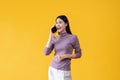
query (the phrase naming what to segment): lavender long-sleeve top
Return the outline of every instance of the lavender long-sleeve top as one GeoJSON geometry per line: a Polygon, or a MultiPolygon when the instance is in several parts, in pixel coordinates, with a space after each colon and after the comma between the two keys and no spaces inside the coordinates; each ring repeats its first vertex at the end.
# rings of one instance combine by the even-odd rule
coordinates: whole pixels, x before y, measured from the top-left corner
{"type": "MultiPolygon", "coordinates": [[[[79,41],[76,35],[72,35],[67,33],[66,31],[65,33],[63,33],[56,37],[52,42],[49,48],[47,47],[44,48],[44,51],[45,55],[49,55],[54,48],[55,53],[53,54],[56,55],[69,54],[73,54],[72,53],[74,49],[74,53],[75,53],[77,58],[80,58],[81,56],[81,50],[79,41]]],[[[64,59],[60,61],[53,59],[51,63],[51,65],[54,69],[55,68],[59,70],[69,71],[71,68],[70,69],[71,59],[67,58],[65,59],[64,59]]]]}

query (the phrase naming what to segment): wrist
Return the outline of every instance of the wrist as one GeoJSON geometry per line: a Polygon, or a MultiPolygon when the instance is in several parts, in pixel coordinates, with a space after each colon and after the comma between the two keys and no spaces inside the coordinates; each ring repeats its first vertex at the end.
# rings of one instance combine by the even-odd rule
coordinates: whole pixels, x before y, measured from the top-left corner
{"type": "Polygon", "coordinates": [[[66,54],[62,57],[67,58],[76,58],[76,55],[74,54],[66,54]]]}
{"type": "Polygon", "coordinates": [[[63,57],[66,58],[71,58],[71,55],[73,54],[64,54],[63,57]]]}

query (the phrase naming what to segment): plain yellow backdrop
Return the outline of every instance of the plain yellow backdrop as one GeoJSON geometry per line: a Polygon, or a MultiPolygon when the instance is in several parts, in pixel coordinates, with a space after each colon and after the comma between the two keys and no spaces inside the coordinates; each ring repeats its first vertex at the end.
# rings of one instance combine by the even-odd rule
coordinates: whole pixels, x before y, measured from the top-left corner
{"type": "Polygon", "coordinates": [[[72,74],[73,80],[120,80],[120,49],[120,44],[119,40],[120,34],[119,29],[120,31],[120,5],[119,7],[120,1],[118,0],[40,0],[36,1],[36,0],[31,1],[29,0],[28,1],[22,0],[18,1],[8,0],[9,1],[4,0],[0,2],[0,80],[48,80],[48,73],[47,73],[49,65],[50,65],[51,59],[53,56],[53,51],[50,56],[45,56],[43,51],[45,46],[48,39],[50,29],[55,23],[55,18],[59,15],[63,14],[67,16],[69,20],[72,33],[77,35],[79,39],[81,48],[82,48],[82,56],[80,59],[76,59],[72,60],[72,64],[71,66],[72,70],[72,74]]]}

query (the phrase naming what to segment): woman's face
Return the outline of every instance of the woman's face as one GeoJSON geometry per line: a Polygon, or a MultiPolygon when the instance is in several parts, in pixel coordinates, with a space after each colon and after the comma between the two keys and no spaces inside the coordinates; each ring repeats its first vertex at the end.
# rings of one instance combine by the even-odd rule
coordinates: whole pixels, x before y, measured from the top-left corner
{"type": "Polygon", "coordinates": [[[56,21],[56,27],[58,32],[62,33],[66,32],[66,29],[67,23],[65,23],[62,19],[58,18],[56,21]]]}

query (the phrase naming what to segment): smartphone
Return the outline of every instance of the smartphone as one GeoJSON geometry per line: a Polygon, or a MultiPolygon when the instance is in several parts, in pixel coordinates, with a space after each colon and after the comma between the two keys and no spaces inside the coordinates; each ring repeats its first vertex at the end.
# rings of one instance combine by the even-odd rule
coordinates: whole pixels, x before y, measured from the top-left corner
{"type": "Polygon", "coordinates": [[[54,33],[58,30],[57,29],[56,26],[52,27],[52,30],[51,28],[52,33],[54,33]]]}

